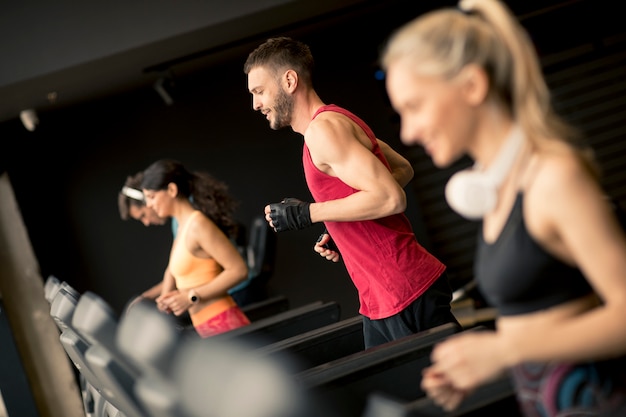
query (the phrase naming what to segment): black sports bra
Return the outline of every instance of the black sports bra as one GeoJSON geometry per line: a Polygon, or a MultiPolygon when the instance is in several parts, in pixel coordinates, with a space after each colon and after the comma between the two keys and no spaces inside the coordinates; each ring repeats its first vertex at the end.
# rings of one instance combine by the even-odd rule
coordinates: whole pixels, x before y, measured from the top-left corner
{"type": "Polygon", "coordinates": [[[500,235],[493,244],[486,244],[480,227],[474,271],[478,287],[488,303],[499,311],[500,315],[515,315],[528,313],[548,308],[593,293],[592,288],[579,269],[569,266],[548,253],[537,244],[527,232],[522,213],[523,194],[518,193],[513,208],[500,235]]]}

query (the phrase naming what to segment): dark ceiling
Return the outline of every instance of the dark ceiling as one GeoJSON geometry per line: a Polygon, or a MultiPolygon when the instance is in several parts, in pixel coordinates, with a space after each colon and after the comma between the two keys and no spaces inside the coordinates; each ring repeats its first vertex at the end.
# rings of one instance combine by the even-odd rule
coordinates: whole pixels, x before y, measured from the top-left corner
{"type": "MultiPolygon", "coordinates": [[[[75,33],[81,33],[70,38],[59,25],[49,30],[47,36],[25,38],[15,34],[11,38],[32,43],[10,48],[10,44],[0,45],[0,51],[4,56],[3,62],[4,70],[0,69],[0,123],[17,118],[22,110],[33,109],[39,113],[138,88],[151,87],[161,78],[175,73],[179,75],[204,69],[235,56],[244,56],[261,40],[275,33],[305,33],[331,25],[373,18],[382,10],[415,8],[414,1],[380,0],[308,0],[290,1],[284,0],[263,1],[232,0],[225,9],[223,5],[205,4],[205,9],[216,8],[206,24],[195,16],[189,16],[191,30],[184,31],[173,27],[185,18],[185,13],[198,13],[197,9],[181,12],[180,8],[194,3],[175,2],[179,21],[175,22],[171,18],[169,29],[164,23],[162,33],[140,20],[135,21],[137,26],[133,32],[127,27],[118,30],[127,30],[129,34],[126,38],[121,33],[116,37],[103,34],[107,27],[101,23],[105,9],[92,11],[73,9],[71,19],[56,6],[53,10],[48,2],[47,14],[54,14],[56,20],[65,19],[65,28],[76,23],[75,33]],[[56,61],[48,69],[31,56],[38,55],[45,57],[53,54],[56,61]],[[140,38],[143,34],[142,40],[131,47],[133,36],[140,38]],[[141,34],[141,25],[146,25],[146,31],[141,34]],[[77,58],[72,55],[83,52],[83,56],[77,58]],[[93,49],[88,43],[93,37],[93,49]],[[85,19],[94,19],[92,25],[85,19]],[[71,51],[74,44],[77,52],[71,51]]],[[[0,36],[9,36],[6,24],[13,24],[16,30],[29,32],[28,25],[34,26],[41,17],[36,16],[26,22],[4,22],[4,29],[0,29],[0,36]]],[[[16,10],[13,14],[17,19],[26,17],[30,10],[16,10]]],[[[112,7],[122,7],[120,2],[111,1],[112,7]]],[[[10,18],[10,13],[3,12],[5,21],[10,18]]],[[[126,26],[133,24],[126,15],[126,26]]],[[[127,14],[140,11],[126,9],[127,14]]],[[[50,25],[50,16],[44,25],[50,25]]],[[[112,23],[109,30],[116,30],[112,23]]],[[[114,11],[105,10],[115,16],[114,11]]]]}
{"type": "MultiPolygon", "coordinates": [[[[274,34],[332,36],[352,48],[366,48],[376,52],[367,34],[388,33],[400,24],[431,8],[456,5],[454,1],[430,0],[232,0],[228,3],[212,1],[198,2],[174,2],[163,0],[152,0],[150,9],[142,9],[122,0],[108,0],[95,9],[94,3],[77,7],[76,3],[32,0],[41,3],[41,7],[28,9],[20,1],[4,7],[0,19],[0,38],[15,41],[0,43],[0,54],[3,58],[0,73],[0,123],[18,118],[21,110],[32,109],[40,113],[139,88],[151,88],[161,79],[174,73],[179,76],[205,69],[234,57],[244,57],[259,42],[274,34]],[[56,62],[46,67],[45,57],[56,62]]],[[[516,14],[537,28],[554,28],[554,18],[549,22],[536,16],[550,15],[556,9],[572,9],[581,4],[591,4],[590,0],[516,0],[507,2],[516,14]]],[[[335,53],[342,53],[339,44],[335,53]]]]}

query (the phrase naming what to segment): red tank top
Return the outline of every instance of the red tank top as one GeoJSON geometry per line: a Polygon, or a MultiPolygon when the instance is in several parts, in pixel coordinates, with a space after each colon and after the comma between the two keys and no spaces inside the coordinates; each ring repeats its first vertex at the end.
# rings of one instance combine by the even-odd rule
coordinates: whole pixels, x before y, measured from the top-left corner
{"type": "MultiPolygon", "coordinates": [[[[402,213],[374,220],[347,222],[325,222],[325,226],[332,237],[340,252],[347,270],[358,292],[360,306],[359,313],[371,319],[380,319],[389,317],[403,310],[425,291],[445,271],[445,265],[421,246],[418,242],[407,217],[402,213]]],[[[306,181],[310,191],[316,202],[339,199],[359,191],[349,186],[336,177],[332,177],[321,171],[313,164],[306,142],[303,147],[303,164],[306,181]]],[[[344,115],[362,128],[372,142],[372,151],[385,166],[389,167],[373,132],[365,122],[347,110],[331,104],[322,107],[314,114],[313,119],[321,112],[332,111],[344,115]]]]}

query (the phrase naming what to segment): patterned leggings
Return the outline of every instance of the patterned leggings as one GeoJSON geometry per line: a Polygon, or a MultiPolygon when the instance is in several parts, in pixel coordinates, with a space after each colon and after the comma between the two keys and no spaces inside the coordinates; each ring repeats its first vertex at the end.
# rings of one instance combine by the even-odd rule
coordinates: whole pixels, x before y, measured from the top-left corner
{"type": "Polygon", "coordinates": [[[517,398],[524,416],[533,417],[626,417],[626,357],[612,360],[591,363],[571,364],[560,363],[540,364],[523,364],[513,369],[513,379],[517,393],[517,398]]]}
{"type": "Polygon", "coordinates": [[[195,331],[203,338],[206,338],[215,335],[240,327],[250,324],[250,320],[248,318],[238,306],[234,306],[210,318],[202,323],[194,324],[195,331]]]}

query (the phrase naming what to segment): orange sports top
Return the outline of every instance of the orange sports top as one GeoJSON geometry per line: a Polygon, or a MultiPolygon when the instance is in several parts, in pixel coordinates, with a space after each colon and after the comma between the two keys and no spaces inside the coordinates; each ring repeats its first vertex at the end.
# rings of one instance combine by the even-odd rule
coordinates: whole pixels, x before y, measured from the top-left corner
{"type": "Polygon", "coordinates": [[[223,268],[213,258],[201,258],[193,255],[185,246],[185,241],[187,232],[192,219],[198,215],[202,215],[201,211],[195,210],[189,217],[182,230],[179,230],[173,244],[169,261],[169,267],[175,279],[177,288],[183,290],[197,287],[205,284],[209,282],[222,272],[223,268]]]}

